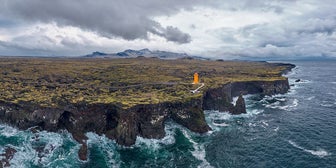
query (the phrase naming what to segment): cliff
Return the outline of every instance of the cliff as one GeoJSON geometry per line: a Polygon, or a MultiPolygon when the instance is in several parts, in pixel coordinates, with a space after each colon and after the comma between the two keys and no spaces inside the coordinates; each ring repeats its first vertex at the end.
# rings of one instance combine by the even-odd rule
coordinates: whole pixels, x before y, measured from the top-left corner
{"type": "MultiPolygon", "coordinates": [[[[36,127],[41,130],[56,131],[64,129],[70,132],[75,140],[82,144],[79,154],[79,159],[87,160],[87,146],[85,133],[92,132],[114,139],[118,144],[129,146],[134,144],[137,136],[156,139],[165,137],[164,124],[168,118],[196,133],[205,133],[211,129],[206,123],[203,110],[217,110],[234,114],[246,113],[245,104],[242,94],[262,94],[269,95],[287,92],[289,88],[288,80],[280,76],[285,70],[290,69],[288,65],[275,65],[266,63],[244,62],[235,62],[225,63],[213,61],[188,60],[166,61],[139,58],[132,60],[114,60],[118,63],[110,62],[99,66],[113,72],[118,72],[117,77],[97,69],[89,69],[89,72],[100,74],[97,76],[87,73],[82,74],[79,72],[84,71],[94,63],[104,63],[99,60],[69,60],[73,64],[86,64],[76,70],[68,71],[53,69],[57,74],[45,76],[41,68],[50,68],[46,65],[54,66],[64,64],[64,60],[58,60],[50,64],[49,60],[26,60],[24,65],[18,68],[16,60],[5,60],[6,64],[0,66],[7,67],[13,64],[15,69],[11,72],[2,72],[0,103],[0,119],[2,123],[6,123],[22,129],[36,127]],[[199,71],[206,86],[197,94],[189,93],[195,86],[171,80],[184,80],[186,75],[191,76],[190,71],[195,68],[193,64],[197,64],[199,71]],[[165,78],[158,78],[149,73],[154,66],[156,71],[162,67],[167,69],[159,74],[165,73],[165,78]],[[232,98],[239,95],[236,105],[231,104],[232,98]],[[129,64],[135,71],[123,67],[129,64]],[[32,68],[33,72],[26,75],[24,73],[32,68]],[[148,74],[138,74],[139,69],[148,74]],[[28,81],[38,80],[38,83],[28,83],[28,81]],[[148,83],[153,80],[161,83],[148,83]],[[135,78],[130,81],[130,75],[135,78]],[[106,87],[106,83],[113,86],[106,87]],[[140,77],[132,76],[134,73],[140,77]],[[148,71],[143,71],[143,66],[148,71]],[[128,76],[122,76],[125,72],[128,76]],[[7,75],[12,72],[12,76],[7,75]],[[11,61],[15,63],[8,64],[11,61]]],[[[189,77],[185,80],[191,81],[189,77]]]]}
{"type": "Polygon", "coordinates": [[[285,93],[289,90],[289,86],[288,79],[282,79],[284,80],[264,81],[256,81],[234,82],[226,84],[221,87],[210,89],[205,92],[204,96],[203,109],[208,110],[230,111],[233,114],[239,114],[245,112],[239,112],[241,108],[245,106],[245,104],[241,95],[242,94],[246,95],[247,94],[259,94],[268,95],[281,94],[285,93]],[[232,98],[238,96],[240,98],[237,100],[238,104],[236,102],[236,108],[232,103],[232,98]]]}
{"type": "Polygon", "coordinates": [[[85,132],[94,132],[98,134],[104,134],[111,139],[115,139],[118,144],[129,146],[134,144],[137,136],[148,138],[154,138],[156,139],[165,137],[164,123],[169,117],[177,123],[195,132],[204,133],[210,130],[210,128],[205,121],[202,106],[202,99],[191,99],[183,103],[180,102],[176,103],[166,102],[168,103],[140,105],[127,109],[123,109],[114,105],[101,104],[89,105],[80,104],[69,106],[63,109],[53,108],[47,108],[36,105],[26,103],[20,104],[12,104],[4,102],[0,102],[0,121],[15,126],[21,129],[27,129],[31,127],[38,127],[37,129],[52,131],[64,129],[68,130],[78,142],[82,144],[82,148],[79,155],[82,160],[86,160],[86,141],[85,132]]]}
{"type": "Polygon", "coordinates": [[[25,103],[17,104],[12,104],[5,102],[0,102],[0,121],[16,126],[21,129],[25,129],[36,126],[41,130],[55,131],[65,129],[69,131],[77,141],[83,145],[79,155],[81,159],[86,160],[86,141],[85,132],[94,132],[101,135],[104,134],[111,139],[115,139],[118,144],[129,146],[134,144],[137,136],[159,139],[165,137],[164,122],[168,119],[172,119],[177,123],[195,132],[204,133],[210,130],[210,128],[205,121],[203,110],[211,110],[228,111],[234,114],[246,113],[244,100],[240,94],[254,94],[258,93],[268,95],[287,92],[289,86],[287,80],[280,80],[278,81],[259,81],[237,82],[226,84],[221,87],[207,90],[203,97],[191,99],[184,102],[168,102],[157,104],[152,104],[138,105],[128,109],[123,109],[115,105],[103,104],[85,105],[87,104],[77,104],[68,106],[62,109],[58,108],[47,108],[34,104],[25,103]],[[232,97],[240,95],[235,106],[232,103],[232,97]]]}

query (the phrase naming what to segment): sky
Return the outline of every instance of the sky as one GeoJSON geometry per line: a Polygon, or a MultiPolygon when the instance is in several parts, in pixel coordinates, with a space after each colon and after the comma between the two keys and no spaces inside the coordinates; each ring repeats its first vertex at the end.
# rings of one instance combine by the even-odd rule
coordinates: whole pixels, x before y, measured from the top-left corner
{"type": "Polygon", "coordinates": [[[118,52],[127,49],[140,49],[147,48],[151,50],[161,50],[184,53],[200,56],[229,59],[269,59],[273,58],[282,59],[298,59],[306,57],[327,57],[336,58],[336,0],[330,0],[205,0],[93,0],[0,0],[0,55],[31,56],[76,56],[85,55],[97,51],[108,53],[118,52]]]}

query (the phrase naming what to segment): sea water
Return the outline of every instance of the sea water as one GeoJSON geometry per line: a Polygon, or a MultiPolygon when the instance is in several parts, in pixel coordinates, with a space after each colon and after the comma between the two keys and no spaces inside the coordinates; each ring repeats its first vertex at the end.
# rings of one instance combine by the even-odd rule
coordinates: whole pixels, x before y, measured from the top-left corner
{"type": "Polygon", "coordinates": [[[166,122],[166,136],[162,139],[146,139],[138,137],[135,145],[131,147],[124,147],[117,145],[114,141],[102,136],[92,133],[87,133],[89,150],[89,161],[79,161],[77,154],[80,146],[71,136],[68,132],[52,133],[44,131],[34,133],[29,130],[18,130],[5,124],[0,125],[0,153],[3,153],[6,147],[11,147],[17,151],[10,162],[13,167],[136,167],[229,167],[320,167],[327,168],[336,167],[336,62],[310,62],[291,62],[298,66],[287,75],[292,86],[288,93],[271,96],[251,95],[246,95],[247,114],[233,116],[226,113],[215,111],[205,111],[206,119],[212,130],[208,133],[201,135],[194,133],[171,121],[166,122]],[[300,78],[300,82],[294,81],[300,78]]]}

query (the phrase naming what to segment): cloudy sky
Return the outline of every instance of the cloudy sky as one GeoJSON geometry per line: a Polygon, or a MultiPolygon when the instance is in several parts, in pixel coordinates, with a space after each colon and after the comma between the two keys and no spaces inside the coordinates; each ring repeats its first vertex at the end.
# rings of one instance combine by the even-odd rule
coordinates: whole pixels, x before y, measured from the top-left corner
{"type": "Polygon", "coordinates": [[[96,51],[111,53],[124,50],[129,48],[134,49],[148,48],[152,50],[164,50],[176,52],[183,52],[194,55],[231,59],[240,58],[298,58],[310,56],[317,57],[336,57],[336,0],[218,0],[100,0],[0,0],[0,55],[27,55],[50,56],[65,55],[70,56],[83,55],[96,51]]]}

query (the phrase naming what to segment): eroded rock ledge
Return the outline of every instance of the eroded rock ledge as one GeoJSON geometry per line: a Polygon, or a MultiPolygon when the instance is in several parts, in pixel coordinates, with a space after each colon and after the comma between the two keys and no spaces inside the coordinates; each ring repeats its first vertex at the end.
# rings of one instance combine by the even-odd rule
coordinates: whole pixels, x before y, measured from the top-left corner
{"type": "Polygon", "coordinates": [[[256,81],[236,82],[230,83],[218,88],[210,89],[204,94],[203,101],[204,99],[203,106],[203,110],[211,110],[228,111],[234,114],[238,114],[242,113],[240,109],[242,105],[240,104],[241,100],[237,101],[239,102],[237,107],[234,107],[232,103],[232,98],[242,95],[251,94],[259,94],[268,95],[281,94],[285,93],[289,90],[289,86],[288,79],[283,80],[265,81],[256,81]]]}
{"type": "Polygon", "coordinates": [[[80,159],[86,160],[87,155],[86,132],[94,132],[101,135],[104,134],[108,137],[115,140],[119,144],[129,146],[134,144],[137,136],[156,139],[165,137],[164,123],[167,119],[171,119],[177,123],[197,133],[205,133],[211,129],[206,123],[203,110],[211,110],[228,111],[233,114],[246,113],[244,98],[240,95],[245,94],[258,94],[272,95],[287,92],[289,88],[288,79],[283,80],[235,82],[224,85],[220,87],[207,90],[201,98],[192,98],[183,102],[167,102],[156,104],[137,105],[128,109],[124,109],[112,104],[95,104],[91,105],[81,104],[76,104],[68,105],[62,108],[47,108],[34,104],[22,102],[15,104],[4,102],[0,102],[0,118],[1,122],[15,126],[21,129],[25,129],[36,126],[43,130],[54,131],[65,129],[69,131],[78,142],[82,144],[79,154],[80,159]],[[234,96],[240,96],[237,101],[236,106],[231,103],[234,96]]]}

